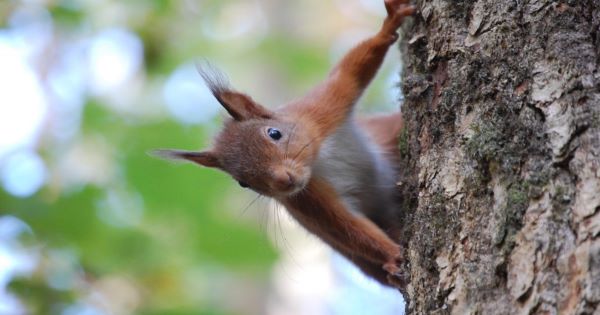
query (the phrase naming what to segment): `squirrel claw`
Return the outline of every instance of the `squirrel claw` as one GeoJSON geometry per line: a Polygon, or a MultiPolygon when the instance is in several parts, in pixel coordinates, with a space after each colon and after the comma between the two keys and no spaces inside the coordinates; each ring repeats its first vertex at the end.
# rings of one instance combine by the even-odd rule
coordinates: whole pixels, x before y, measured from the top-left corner
{"type": "Polygon", "coordinates": [[[401,25],[405,17],[413,15],[416,11],[416,7],[414,5],[408,4],[408,0],[385,0],[384,2],[388,16],[385,23],[384,27],[388,33],[396,31],[401,25]]]}
{"type": "Polygon", "coordinates": [[[393,15],[392,14],[395,10],[397,8],[400,6],[408,4],[409,0],[384,0],[384,3],[387,11],[389,15],[393,15]]]}
{"type": "Polygon", "coordinates": [[[401,257],[398,257],[393,261],[383,264],[383,269],[388,272],[387,279],[388,283],[393,286],[401,289],[405,288],[409,282],[410,277],[404,272],[403,272],[399,266],[401,265],[403,260],[401,257]]]}
{"type": "MultiPolygon", "coordinates": [[[[409,296],[407,291],[407,287],[410,282],[410,275],[407,274],[401,271],[398,266],[395,266],[396,272],[391,272],[386,276],[386,280],[389,285],[398,289],[405,299],[407,306],[409,303],[409,296]]],[[[385,264],[383,268],[387,270],[385,264]]]]}
{"type": "Polygon", "coordinates": [[[397,262],[393,261],[395,262],[391,262],[385,263],[382,268],[390,274],[395,274],[400,272],[400,268],[398,266],[397,262]]]}
{"type": "Polygon", "coordinates": [[[389,284],[397,288],[404,289],[410,281],[410,277],[406,274],[404,272],[398,271],[394,273],[389,273],[386,278],[389,284]]]}
{"type": "Polygon", "coordinates": [[[384,2],[387,13],[389,17],[396,17],[400,18],[411,15],[416,11],[416,6],[408,4],[409,0],[385,0],[384,2]]]}
{"type": "Polygon", "coordinates": [[[407,277],[397,276],[389,275],[388,274],[387,279],[388,284],[394,287],[402,290],[405,289],[408,283],[408,281],[407,277]]]}

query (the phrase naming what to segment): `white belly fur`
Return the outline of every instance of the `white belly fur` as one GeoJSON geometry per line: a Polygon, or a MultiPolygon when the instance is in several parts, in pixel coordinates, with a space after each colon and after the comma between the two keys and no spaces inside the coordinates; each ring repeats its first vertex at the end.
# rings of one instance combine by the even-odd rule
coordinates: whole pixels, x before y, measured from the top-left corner
{"type": "Polygon", "coordinates": [[[351,212],[368,215],[372,213],[382,211],[389,213],[393,206],[396,174],[389,162],[385,159],[379,147],[370,141],[354,120],[350,119],[339,128],[322,143],[317,160],[313,169],[313,176],[318,176],[325,179],[333,186],[340,197],[351,212]]]}

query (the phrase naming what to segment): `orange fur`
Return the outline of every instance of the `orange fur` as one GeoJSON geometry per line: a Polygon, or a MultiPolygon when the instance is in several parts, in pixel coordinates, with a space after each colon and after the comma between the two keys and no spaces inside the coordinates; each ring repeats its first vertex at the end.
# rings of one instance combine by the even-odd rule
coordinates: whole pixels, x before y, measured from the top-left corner
{"type": "Polygon", "coordinates": [[[201,74],[214,95],[232,117],[218,136],[212,149],[201,152],[166,150],[158,152],[163,156],[188,160],[209,167],[217,168],[228,173],[243,186],[281,202],[299,223],[359,266],[363,271],[384,284],[396,285],[403,280],[397,275],[402,259],[400,248],[385,232],[366,216],[379,223],[388,219],[382,213],[390,209],[376,209],[377,205],[385,205],[389,208],[391,202],[389,177],[393,171],[392,166],[397,157],[396,140],[402,126],[401,114],[370,118],[355,122],[352,114],[354,105],[377,72],[390,46],[397,38],[396,30],[401,25],[403,18],[412,14],[415,9],[404,0],[384,0],[388,14],[378,33],[353,48],[332,71],[326,80],[301,99],[274,111],[268,110],[244,94],[234,91],[218,73],[200,68],[201,74]],[[327,170],[328,165],[357,174],[360,178],[350,178],[352,186],[345,182],[344,174],[331,174],[327,170]],[[357,157],[337,160],[333,151],[340,146],[357,157]],[[381,192],[382,196],[371,196],[364,191],[381,192]],[[347,143],[358,145],[353,152],[347,143]],[[363,214],[351,213],[351,206],[363,214]],[[386,187],[370,186],[385,183],[386,187]],[[363,177],[373,182],[361,182],[363,177]],[[356,187],[357,182],[364,187],[356,187]]]}

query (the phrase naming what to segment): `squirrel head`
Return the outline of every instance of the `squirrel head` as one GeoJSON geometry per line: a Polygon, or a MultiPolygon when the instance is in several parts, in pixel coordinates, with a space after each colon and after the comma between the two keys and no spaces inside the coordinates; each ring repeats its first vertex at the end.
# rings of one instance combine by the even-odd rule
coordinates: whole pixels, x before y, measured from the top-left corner
{"type": "Polygon", "coordinates": [[[203,69],[198,69],[215,97],[231,116],[225,123],[223,128],[217,136],[211,149],[199,152],[172,150],[157,150],[156,154],[166,158],[187,160],[206,167],[217,168],[231,175],[242,187],[249,188],[263,195],[274,197],[284,197],[292,195],[305,188],[311,176],[311,165],[315,159],[318,151],[314,138],[300,121],[295,121],[279,113],[270,110],[258,104],[248,96],[231,89],[221,74],[212,69],[210,74],[203,69]]]}

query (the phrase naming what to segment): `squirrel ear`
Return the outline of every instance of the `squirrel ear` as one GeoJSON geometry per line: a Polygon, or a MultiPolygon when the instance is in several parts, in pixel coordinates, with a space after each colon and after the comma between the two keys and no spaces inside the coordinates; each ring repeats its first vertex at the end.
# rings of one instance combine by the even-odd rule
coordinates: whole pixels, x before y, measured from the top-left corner
{"type": "Polygon", "coordinates": [[[235,120],[240,121],[253,118],[270,118],[273,116],[272,112],[253,101],[249,96],[235,91],[231,88],[225,75],[213,66],[208,63],[204,65],[197,64],[197,69],[214,96],[235,120]]]}
{"type": "Polygon", "coordinates": [[[253,118],[263,118],[268,119],[273,117],[272,113],[265,108],[257,104],[248,96],[244,94],[228,90],[223,91],[212,92],[221,104],[236,121],[241,121],[253,118]]]}
{"type": "Polygon", "coordinates": [[[215,153],[208,151],[201,152],[185,151],[181,150],[159,149],[151,152],[152,155],[162,158],[166,159],[177,160],[185,160],[189,161],[208,167],[219,168],[221,165],[217,156],[215,153]]]}

